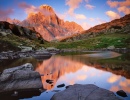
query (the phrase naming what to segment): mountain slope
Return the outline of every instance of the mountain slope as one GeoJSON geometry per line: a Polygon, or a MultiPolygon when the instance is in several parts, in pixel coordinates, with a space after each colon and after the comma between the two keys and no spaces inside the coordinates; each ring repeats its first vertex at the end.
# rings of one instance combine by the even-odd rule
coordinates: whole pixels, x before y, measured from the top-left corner
{"type": "Polygon", "coordinates": [[[129,14],[127,15],[126,15],[123,17],[119,19],[116,19],[110,22],[104,23],[100,25],[95,26],[89,29],[77,34],[67,37],[61,39],[61,41],[76,40],[86,39],[97,36],[98,35],[104,34],[115,33],[129,33],[130,31],[130,14],[129,14]]]}
{"type": "Polygon", "coordinates": [[[35,13],[30,13],[27,18],[28,19],[26,19],[23,21],[21,23],[22,26],[30,27],[34,27],[36,31],[40,33],[43,38],[48,41],[56,40],[68,34],[72,34],[83,31],[83,28],[79,25],[74,22],[65,22],[59,18],[58,17],[55,13],[52,7],[51,7],[47,5],[43,5],[38,8],[40,9],[39,12],[35,13]]]}
{"type": "Polygon", "coordinates": [[[4,21],[0,21],[0,48],[1,46],[0,53],[1,51],[16,50],[20,50],[19,46],[27,46],[32,47],[41,45],[39,44],[42,43],[47,42],[44,40],[43,39],[39,33],[34,30],[34,28],[24,27],[18,25],[12,24],[9,23],[4,21]]]}

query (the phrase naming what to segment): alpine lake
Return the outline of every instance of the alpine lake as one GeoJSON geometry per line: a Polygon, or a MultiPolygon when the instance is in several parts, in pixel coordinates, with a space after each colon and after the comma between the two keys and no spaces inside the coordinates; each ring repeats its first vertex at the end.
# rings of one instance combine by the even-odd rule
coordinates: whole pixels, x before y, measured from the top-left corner
{"type": "MultiPolygon", "coordinates": [[[[45,91],[40,94],[36,96],[32,96],[31,98],[22,98],[19,100],[50,100],[53,95],[58,92],[64,90],[66,86],[76,84],[94,84],[98,86],[99,87],[112,91],[118,96],[116,93],[119,90],[124,90],[127,94],[128,97],[119,97],[124,99],[125,100],[130,100],[130,53],[120,53],[109,51],[92,51],[94,52],[74,53],[65,53],[54,55],[47,59],[37,59],[30,57],[32,58],[23,58],[3,61],[0,65],[0,71],[1,73],[4,69],[22,65],[23,64],[27,63],[31,63],[34,67],[35,68],[34,70],[38,72],[42,75],[41,78],[41,82],[42,80],[43,88],[47,90],[45,91]],[[45,81],[49,79],[53,81],[50,85],[45,81]],[[66,85],[62,87],[56,87],[61,84],[62,84],[66,85]]],[[[2,100],[1,97],[0,100],[2,100]]]]}

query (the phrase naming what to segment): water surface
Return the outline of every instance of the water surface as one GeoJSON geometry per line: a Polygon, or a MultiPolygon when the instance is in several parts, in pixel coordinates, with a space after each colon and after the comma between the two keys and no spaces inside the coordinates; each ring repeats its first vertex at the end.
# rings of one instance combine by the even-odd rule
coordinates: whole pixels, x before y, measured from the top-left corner
{"type": "MultiPolygon", "coordinates": [[[[19,60],[18,59],[17,64],[21,64],[23,62],[31,62],[35,66],[35,70],[41,74],[44,74],[44,76],[41,76],[43,87],[48,90],[47,91],[40,94],[42,95],[30,98],[26,98],[23,100],[50,100],[50,99],[58,90],[61,91],[65,89],[65,87],[59,88],[57,88],[57,85],[65,83],[65,86],[76,84],[94,84],[100,87],[113,91],[114,93],[119,90],[123,90],[127,93],[128,97],[122,99],[126,100],[130,100],[130,69],[130,65],[129,60],[130,62],[130,58],[128,55],[126,56],[113,52],[99,52],[101,53],[97,53],[78,55],[65,55],[67,56],[55,55],[50,58],[51,59],[42,60],[38,60],[31,58],[24,60],[19,60]],[[45,83],[47,79],[53,80],[54,83],[52,84],[45,83]]],[[[12,64],[14,67],[13,63],[12,64]]]]}

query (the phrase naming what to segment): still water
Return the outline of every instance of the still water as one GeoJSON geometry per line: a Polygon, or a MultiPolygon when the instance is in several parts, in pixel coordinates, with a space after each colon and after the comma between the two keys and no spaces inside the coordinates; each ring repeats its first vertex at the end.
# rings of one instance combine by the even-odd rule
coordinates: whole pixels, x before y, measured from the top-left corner
{"type": "MultiPolygon", "coordinates": [[[[48,59],[44,60],[37,60],[32,58],[26,59],[20,59],[16,61],[15,60],[15,64],[20,65],[18,64],[30,62],[35,66],[35,71],[39,72],[40,74],[44,74],[44,76],[41,76],[43,87],[48,90],[40,94],[40,96],[35,96],[31,98],[26,98],[21,100],[50,100],[50,99],[53,95],[54,94],[65,89],[65,87],[59,88],[57,88],[57,85],[64,84],[65,84],[65,86],[76,84],[94,84],[102,88],[104,88],[113,91],[116,95],[116,91],[120,90],[124,90],[127,94],[129,96],[122,99],[126,100],[130,100],[130,59],[128,55],[126,54],[125,56],[114,52],[96,52],[98,53],[75,55],[55,55],[48,59]],[[47,78],[48,79],[53,80],[53,83],[51,84],[46,83],[47,78]]],[[[15,66],[13,62],[11,66],[15,66]]]]}

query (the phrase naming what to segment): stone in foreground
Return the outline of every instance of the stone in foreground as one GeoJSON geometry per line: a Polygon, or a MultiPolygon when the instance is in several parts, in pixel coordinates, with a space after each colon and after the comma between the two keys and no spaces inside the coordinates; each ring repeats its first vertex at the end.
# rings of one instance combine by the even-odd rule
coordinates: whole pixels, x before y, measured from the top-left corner
{"type": "Polygon", "coordinates": [[[114,93],[108,90],[101,88],[98,87],[92,84],[83,85],[77,84],[70,86],[65,90],[57,93],[53,95],[54,96],[50,99],[53,100],[123,100],[119,98],[114,95],[114,93]]]}
{"type": "Polygon", "coordinates": [[[40,74],[37,72],[32,70],[34,69],[32,65],[33,64],[28,63],[17,67],[6,69],[4,70],[0,76],[0,99],[3,98],[5,98],[5,100],[8,98],[13,98],[11,99],[15,100],[15,98],[20,99],[18,98],[31,97],[35,95],[40,95],[40,93],[39,89],[41,89],[45,91],[45,89],[43,89],[43,87],[40,74]]]}

